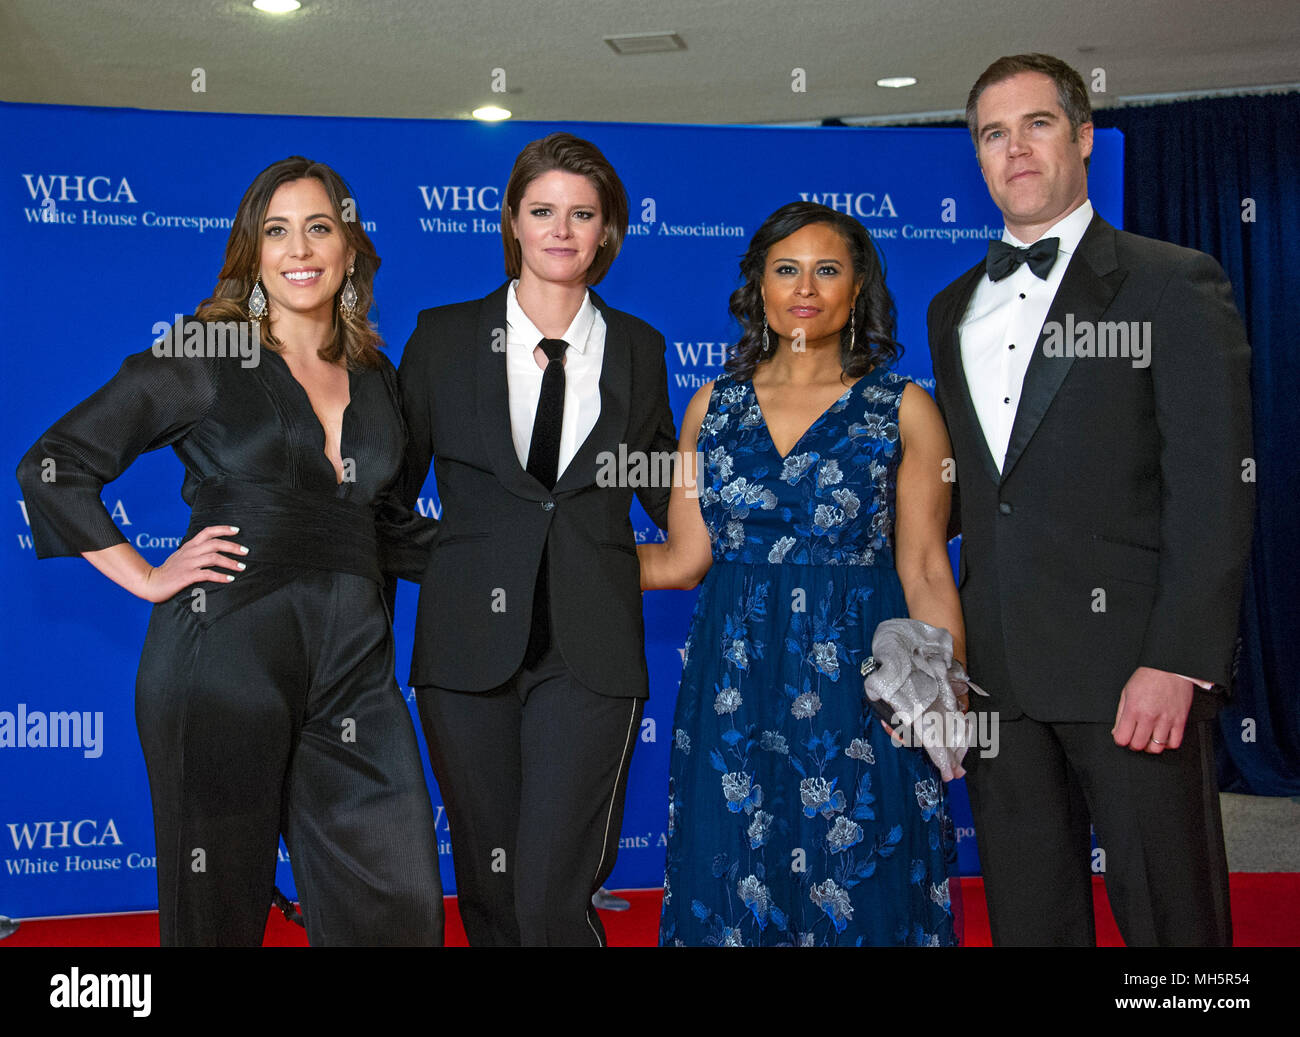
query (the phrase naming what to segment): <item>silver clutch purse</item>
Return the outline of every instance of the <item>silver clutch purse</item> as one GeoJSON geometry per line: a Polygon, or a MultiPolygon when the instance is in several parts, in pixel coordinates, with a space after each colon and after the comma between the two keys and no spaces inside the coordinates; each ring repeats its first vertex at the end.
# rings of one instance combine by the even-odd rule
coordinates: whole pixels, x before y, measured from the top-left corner
{"type": "Polygon", "coordinates": [[[872,638],[872,656],[861,664],[865,694],[877,713],[895,730],[894,739],[906,745],[924,748],[946,782],[965,774],[962,762],[968,749],[974,745],[975,728],[963,713],[957,695],[969,693],[988,695],[970,680],[963,667],[953,659],[953,642],[950,632],[913,619],[890,619],[879,624],[872,638]]]}

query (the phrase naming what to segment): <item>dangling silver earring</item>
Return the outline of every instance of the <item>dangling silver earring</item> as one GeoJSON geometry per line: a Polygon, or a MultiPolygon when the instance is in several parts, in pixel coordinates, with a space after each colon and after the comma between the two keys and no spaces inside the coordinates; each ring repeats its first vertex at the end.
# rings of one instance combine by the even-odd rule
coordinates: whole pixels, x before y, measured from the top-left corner
{"type": "Polygon", "coordinates": [[[251,320],[261,321],[267,313],[267,299],[260,282],[260,274],[255,279],[255,283],[248,300],[248,314],[251,320]]]}
{"type": "Polygon", "coordinates": [[[763,340],[762,351],[764,353],[768,353],[771,349],[768,330],[768,325],[765,312],[764,313],[762,342],[763,340]]]}
{"type": "Polygon", "coordinates": [[[851,333],[850,348],[851,353],[855,349],[856,345],[855,326],[855,311],[851,308],[850,319],[850,329],[851,333]]]}
{"type": "Polygon", "coordinates": [[[347,273],[347,278],[340,297],[340,308],[345,318],[350,318],[354,315],[358,300],[358,294],[351,279],[355,267],[350,264],[347,273]]]}

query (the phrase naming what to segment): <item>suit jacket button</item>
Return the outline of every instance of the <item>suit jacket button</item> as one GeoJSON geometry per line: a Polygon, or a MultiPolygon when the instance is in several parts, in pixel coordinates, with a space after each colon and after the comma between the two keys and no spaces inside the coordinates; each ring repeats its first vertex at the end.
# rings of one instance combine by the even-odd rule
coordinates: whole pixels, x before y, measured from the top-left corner
{"type": "Polygon", "coordinates": [[[541,503],[542,510],[546,511],[552,511],[555,505],[553,501],[545,501],[541,503]]]}
{"type": "Polygon", "coordinates": [[[1004,515],[1008,515],[1012,513],[1014,509],[1011,503],[1003,501],[1004,502],[999,502],[998,508],[1000,513],[1004,515]]]}

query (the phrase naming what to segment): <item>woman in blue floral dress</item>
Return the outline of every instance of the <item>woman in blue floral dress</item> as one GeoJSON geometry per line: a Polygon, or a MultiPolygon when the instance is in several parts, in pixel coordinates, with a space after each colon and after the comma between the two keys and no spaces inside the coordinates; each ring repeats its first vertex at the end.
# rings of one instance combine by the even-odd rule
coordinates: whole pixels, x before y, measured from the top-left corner
{"type": "Polygon", "coordinates": [[[866,703],[860,669],[879,621],[909,615],[953,632],[956,656],[964,659],[964,629],[945,544],[950,502],[950,447],[941,417],[929,394],[895,373],[894,308],[866,228],[850,217],[813,203],[795,202],[777,211],[759,228],[741,264],[743,282],[730,306],[744,332],[724,375],[699,391],[688,407],[680,439],[687,477],[673,493],[667,542],[639,547],[644,589],[703,585],[692,618],[676,712],[670,774],[668,847],[661,945],[949,945],[955,942],[948,876],[953,844],[942,780],[922,749],[896,745],[866,703]]]}

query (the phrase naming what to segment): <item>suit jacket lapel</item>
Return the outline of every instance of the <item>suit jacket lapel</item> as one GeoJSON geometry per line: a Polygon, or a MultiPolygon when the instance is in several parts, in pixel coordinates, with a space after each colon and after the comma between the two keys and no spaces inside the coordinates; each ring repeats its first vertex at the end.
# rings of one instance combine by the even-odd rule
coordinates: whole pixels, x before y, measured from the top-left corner
{"type": "Polygon", "coordinates": [[[1002,471],[1001,478],[1004,482],[1032,438],[1074,362],[1073,355],[1047,356],[1044,351],[1045,328],[1053,324],[1065,329],[1069,315],[1075,323],[1100,320],[1127,274],[1117,266],[1114,228],[1095,214],[1071,259],[1045,319],[1026,373],[1002,471]]]}
{"type": "Polygon", "coordinates": [[[513,493],[523,498],[541,501],[548,499],[548,494],[541,484],[520,465],[514,446],[508,396],[505,337],[507,324],[506,317],[507,283],[481,301],[473,346],[476,368],[477,410],[481,437],[494,472],[503,485],[513,493]]]}
{"type": "Polygon", "coordinates": [[[985,276],[985,268],[983,262],[969,271],[954,284],[951,307],[946,323],[949,328],[946,361],[948,365],[949,383],[953,386],[962,413],[952,417],[964,421],[969,435],[979,442],[977,449],[986,474],[997,484],[1001,477],[988,446],[987,440],[975,409],[961,355],[959,325],[980,278],[985,276]]]}
{"type": "Polygon", "coordinates": [[[597,422],[559,478],[555,488],[556,493],[571,491],[595,483],[597,475],[599,454],[606,451],[616,451],[619,439],[625,434],[629,417],[631,394],[631,340],[628,328],[620,313],[610,309],[593,290],[590,297],[605,322],[605,341],[599,384],[601,407],[597,422]]]}

